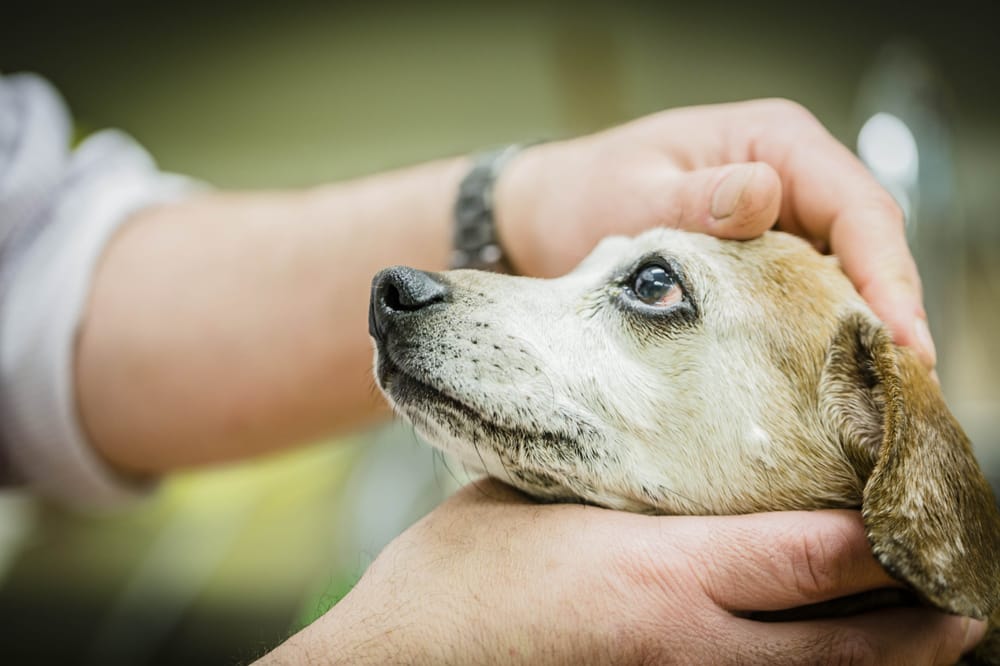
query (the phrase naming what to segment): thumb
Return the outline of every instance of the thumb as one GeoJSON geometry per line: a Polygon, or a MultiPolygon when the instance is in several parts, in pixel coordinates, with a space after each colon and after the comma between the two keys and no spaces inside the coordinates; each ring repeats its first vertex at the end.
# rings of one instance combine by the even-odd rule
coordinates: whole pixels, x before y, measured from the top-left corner
{"type": "Polygon", "coordinates": [[[811,604],[882,587],[899,586],[883,569],[872,554],[860,514],[853,511],[829,511],[768,513],[737,516],[713,517],[715,523],[702,552],[712,553],[703,586],[716,604],[729,610],[746,611],[778,610],[811,604]]]}
{"type": "Polygon", "coordinates": [[[699,169],[672,175],[661,194],[669,203],[668,209],[677,211],[672,221],[677,228],[711,234],[720,238],[743,239],[754,238],[773,226],[777,218],[782,196],[781,181],[771,165],[759,162],[751,162],[699,169]]]}

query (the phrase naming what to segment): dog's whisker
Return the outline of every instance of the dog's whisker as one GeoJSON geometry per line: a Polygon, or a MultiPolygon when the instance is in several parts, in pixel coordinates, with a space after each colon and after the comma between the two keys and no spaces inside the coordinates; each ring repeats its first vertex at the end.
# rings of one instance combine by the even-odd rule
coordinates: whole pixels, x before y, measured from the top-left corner
{"type": "MultiPolygon", "coordinates": [[[[657,487],[659,490],[682,500],[698,510],[696,513],[707,515],[717,513],[710,508],[710,507],[703,503],[670,488],[661,485],[657,487]]],[[[692,514],[696,512],[688,512],[692,514]]]]}
{"type": "MultiPolygon", "coordinates": [[[[474,438],[472,442],[475,451],[484,471],[489,471],[487,466],[481,452],[478,438],[474,438]]],[[[511,475],[509,470],[502,456],[497,455],[497,457],[504,472],[507,477],[507,480],[509,484],[516,487],[516,483],[511,475]]]]}
{"type": "Polygon", "coordinates": [[[439,468],[443,465],[447,470],[447,464],[444,460],[443,454],[436,449],[432,448],[431,452],[432,456],[432,467],[435,483],[439,490],[443,490],[444,485],[439,474],[439,468]]]}
{"type": "Polygon", "coordinates": [[[407,422],[409,426],[408,431],[410,436],[411,442],[414,447],[419,447],[422,445],[422,441],[414,425],[407,422]]]}
{"type": "Polygon", "coordinates": [[[458,476],[452,468],[448,456],[434,448],[436,462],[437,460],[440,464],[447,472],[456,485],[461,485],[462,483],[458,476]]]}
{"type": "Polygon", "coordinates": [[[545,370],[540,368],[536,368],[537,372],[532,375],[532,379],[539,379],[544,387],[545,392],[544,393],[548,400],[545,406],[552,408],[556,403],[556,392],[554,383],[545,370]]]}
{"type": "Polygon", "coordinates": [[[368,389],[372,396],[379,397],[383,395],[382,391],[378,384],[372,371],[369,376],[368,385],[368,389]]]}
{"type": "Polygon", "coordinates": [[[490,499],[497,499],[497,497],[488,492],[483,482],[484,481],[488,480],[488,477],[482,477],[471,480],[471,483],[476,490],[484,497],[490,499]]]}
{"type": "MultiPolygon", "coordinates": [[[[377,275],[369,322],[377,348],[378,380],[396,408],[427,441],[456,454],[469,471],[484,471],[540,499],[591,504],[646,513],[705,514],[863,506],[868,537],[880,560],[943,611],[982,618],[1000,607],[1000,594],[990,587],[1000,576],[1000,514],[964,433],[916,356],[898,346],[834,261],[822,256],[802,240],[778,232],[740,243],[662,228],[631,238],[608,238],[566,279],[532,280],[472,271],[441,275],[396,266],[377,275]]],[[[494,495],[486,485],[473,481],[485,497],[494,495]]]]}

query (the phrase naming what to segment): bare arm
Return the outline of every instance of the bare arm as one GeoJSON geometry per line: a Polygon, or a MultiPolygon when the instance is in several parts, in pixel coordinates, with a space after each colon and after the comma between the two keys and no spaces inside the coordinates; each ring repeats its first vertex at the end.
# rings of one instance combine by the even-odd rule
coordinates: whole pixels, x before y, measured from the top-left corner
{"type": "MultiPolygon", "coordinates": [[[[81,420],[96,449],[116,468],[135,473],[151,473],[263,452],[370,421],[380,411],[369,374],[371,352],[366,323],[369,279],[379,268],[398,263],[432,270],[445,268],[451,242],[451,207],[468,160],[456,159],[303,192],[212,195],[142,213],[112,241],[100,266],[78,345],[76,382],[81,420]]],[[[903,343],[914,347],[928,366],[934,365],[934,349],[925,324],[919,278],[907,247],[899,208],[856,159],[803,108],[780,99],[666,111],[598,134],[530,149],[507,165],[496,189],[499,237],[515,267],[524,274],[552,276],[568,271],[604,234],[637,232],[656,225],[674,226],[731,238],[753,238],[776,224],[836,253],[857,288],[903,343]]]]}
{"type": "MultiPolygon", "coordinates": [[[[865,618],[813,623],[758,624],[729,611],[784,608],[892,584],[872,557],[858,518],[841,512],[712,518],[651,518],[570,505],[538,507],[489,480],[456,496],[390,546],[352,592],[327,615],[267,657],[264,663],[411,661],[421,655],[443,663],[495,658],[561,663],[607,653],[609,661],[652,661],[667,655],[740,660],[750,644],[766,662],[862,657],[882,663],[917,663],[934,655],[951,660],[982,637],[983,624],[919,609],[888,610],[865,618]]],[[[141,474],[250,455],[368,421],[380,412],[368,375],[371,355],[366,323],[369,279],[384,265],[403,263],[426,269],[443,269],[450,249],[451,205],[467,160],[458,159],[299,193],[217,194],[140,213],[109,245],[98,270],[78,341],[75,379],[81,419],[96,449],[116,468],[141,474]]],[[[667,224],[737,238],[755,237],[776,222],[839,254],[851,278],[903,342],[920,344],[914,322],[922,321],[918,279],[905,244],[897,209],[859,164],[808,115],[787,103],[762,102],[665,113],[592,137],[535,148],[510,164],[497,188],[499,236],[519,271],[547,276],[568,270],[602,236],[667,224]]],[[[923,348],[926,363],[933,364],[933,348],[923,348]]]]}
{"type": "Polygon", "coordinates": [[[348,183],[298,192],[208,194],[185,202],[150,209],[138,215],[110,242],[97,272],[77,344],[76,383],[80,415],[87,434],[102,456],[118,469],[137,474],[154,473],[209,462],[243,457],[369,422],[383,409],[370,380],[371,346],[367,333],[368,286],[373,273],[388,264],[403,263],[435,271],[446,267],[451,240],[450,213],[457,184],[466,167],[464,159],[452,159],[348,183]]]}

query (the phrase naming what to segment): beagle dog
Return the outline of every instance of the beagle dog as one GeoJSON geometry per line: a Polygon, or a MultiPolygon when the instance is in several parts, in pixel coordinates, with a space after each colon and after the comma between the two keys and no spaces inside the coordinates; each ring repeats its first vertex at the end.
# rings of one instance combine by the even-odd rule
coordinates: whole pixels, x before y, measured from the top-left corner
{"type": "Polygon", "coordinates": [[[574,271],[558,279],[544,280],[465,270],[431,274],[403,267],[386,268],[373,279],[369,325],[376,344],[376,380],[392,404],[426,440],[476,470],[497,477],[538,498],[553,501],[581,501],[615,509],[662,514],[723,514],[825,508],[860,508],[873,551],[887,571],[910,586],[922,600],[948,612],[990,620],[990,630],[971,663],[1000,663],[1000,513],[967,439],[932,379],[910,350],[897,346],[831,257],[821,255],[803,240],[776,231],[743,243],[660,228],[634,238],[608,237],[574,271]]]}

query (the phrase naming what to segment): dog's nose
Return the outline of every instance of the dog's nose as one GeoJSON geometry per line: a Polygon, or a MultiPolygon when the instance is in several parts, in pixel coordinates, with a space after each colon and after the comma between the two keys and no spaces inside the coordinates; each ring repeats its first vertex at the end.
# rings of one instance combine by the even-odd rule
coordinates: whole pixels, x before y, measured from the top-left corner
{"type": "Polygon", "coordinates": [[[429,273],[402,266],[397,266],[382,270],[373,278],[369,314],[369,331],[371,336],[378,341],[384,337],[393,321],[404,315],[419,311],[444,300],[448,292],[448,288],[429,273]]]}

